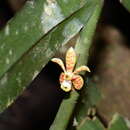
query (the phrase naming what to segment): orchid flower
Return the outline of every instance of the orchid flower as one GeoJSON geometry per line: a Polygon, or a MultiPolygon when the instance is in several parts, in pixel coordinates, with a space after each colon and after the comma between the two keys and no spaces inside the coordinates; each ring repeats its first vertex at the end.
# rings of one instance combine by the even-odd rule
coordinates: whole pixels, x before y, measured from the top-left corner
{"type": "Polygon", "coordinates": [[[58,58],[53,58],[51,61],[56,63],[61,67],[63,71],[60,75],[59,80],[61,85],[61,89],[65,91],[66,92],[68,92],[72,90],[73,89],[80,90],[82,87],[84,83],[84,80],[83,79],[78,73],[82,71],[86,71],[90,72],[90,70],[87,66],[83,66],[79,67],[78,68],[74,70],[76,62],[76,54],[73,48],[71,47],[70,47],[67,52],[66,55],[66,66],[64,66],[64,64],[62,60],[58,58]]]}

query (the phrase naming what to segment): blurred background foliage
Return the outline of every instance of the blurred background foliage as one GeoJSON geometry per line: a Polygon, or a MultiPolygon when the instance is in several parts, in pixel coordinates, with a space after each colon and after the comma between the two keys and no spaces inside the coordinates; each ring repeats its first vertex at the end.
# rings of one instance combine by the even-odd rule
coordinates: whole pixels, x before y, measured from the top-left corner
{"type": "MultiPolygon", "coordinates": [[[[129,38],[130,30],[130,4],[129,0],[105,0],[104,3],[97,26],[95,21],[96,30],[93,37],[92,43],[89,54],[88,64],[92,72],[86,80],[85,88],[80,92],[80,97],[76,93],[69,98],[65,98],[69,96],[58,88],[54,88],[58,85],[58,76],[61,71],[58,67],[51,63],[47,64],[40,74],[36,73],[35,78],[32,82],[17,99],[11,106],[11,101],[7,102],[7,109],[2,112],[0,116],[0,129],[5,130],[27,130],[25,129],[32,130],[37,128],[40,129],[49,129],[50,125],[52,124],[51,130],[55,130],[54,126],[55,124],[58,128],[60,123],[62,123],[64,127],[58,130],[66,129],[71,130],[102,130],[106,129],[111,130],[126,130],[130,129],[130,100],[130,59],[129,61],[130,53],[130,36],[129,38]],[[75,106],[72,110],[68,115],[67,121],[62,120],[62,114],[64,114],[64,110],[63,110],[61,115],[59,119],[55,119],[54,124],[53,121],[58,110],[60,104],[64,103],[64,99],[68,100],[72,100],[72,104],[70,104],[70,107],[75,106]],[[53,70],[56,66],[57,71],[54,78],[50,78],[52,76],[53,70]],[[49,88],[40,88],[44,86],[52,86],[49,88]],[[51,94],[54,96],[49,96],[51,94]]],[[[6,0],[4,1],[0,1],[0,27],[2,31],[6,25],[6,23],[20,11],[22,10],[26,0],[6,0]]],[[[69,37],[68,39],[70,40],[65,49],[64,47],[55,55],[63,58],[66,48],[75,43],[80,34],[75,31],[76,38],[72,39],[69,37]]],[[[65,103],[65,107],[63,109],[68,109],[68,107],[65,103]]],[[[77,53],[79,50],[77,46],[77,53]]],[[[59,42],[63,42],[60,39],[59,42]]],[[[41,67],[39,71],[43,68],[41,67]]],[[[80,27],[78,31],[81,29],[80,27]]]]}

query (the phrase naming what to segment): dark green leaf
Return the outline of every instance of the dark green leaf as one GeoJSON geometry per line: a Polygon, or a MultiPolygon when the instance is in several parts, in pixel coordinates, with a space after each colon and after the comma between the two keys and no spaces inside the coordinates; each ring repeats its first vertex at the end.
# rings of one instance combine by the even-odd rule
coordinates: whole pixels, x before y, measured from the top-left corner
{"type": "Polygon", "coordinates": [[[85,120],[84,121],[81,125],[77,130],[104,130],[104,128],[101,123],[98,119],[90,120],[87,119],[85,120]]]}
{"type": "Polygon", "coordinates": [[[21,92],[36,76],[40,71],[46,64],[55,53],[62,45],[66,43],[74,36],[75,36],[88,20],[90,17],[93,11],[94,5],[92,7],[91,4],[86,4],[85,6],[69,18],[65,21],[60,24],[44,37],[31,49],[25,54],[23,56],[19,61],[20,62],[16,63],[7,73],[6,72],[0,81],[0,106],[0,113],[5,108],[11,103],[13,102],[13,101],[21,92]],[[86,17],[84,17],[84,14],[86,14],[86,17]]]}
{"type": "Polygon", "coordinates": [[[79,103],[77,104],[75,118],[76,116],[76,118],[80,125],[80,121],[81,123],[83,119],[84,121],[84,117],[85,119],[87,114],[85,113],[88,113],[88,110],[96,106],[96,104],[100,101],[101,97],[101,93],[100,92],[96,86],[95,82],[94,84],[93,81],[88,81],[90,82],[86,85],[85,85],[81,96],[80,99],[79,103]]]}
{"type": "Polygon", "coordinates": [[[119,114],[115,114],[111,122],[110,123],[108,130],[129,130],[129,129],[126,124],[126,123],[123,118],[123,116],[122,118],[119,114]]]}
{"type": "Polygon", "coordinates": [[[5,28],[0,33],[0,77],[15,63],[19,60],[22,55],[23,55],[38,41],[50,30],[55,26],[79,9],[85,4],[87,0],[85,0],[82,2],[79,0],[72,0],[71,2],[67,0],[28,0],[23,9],[13,18],[9,21],[5,28]],[[69,4],[69,9],[68,7],[69,4]]]}

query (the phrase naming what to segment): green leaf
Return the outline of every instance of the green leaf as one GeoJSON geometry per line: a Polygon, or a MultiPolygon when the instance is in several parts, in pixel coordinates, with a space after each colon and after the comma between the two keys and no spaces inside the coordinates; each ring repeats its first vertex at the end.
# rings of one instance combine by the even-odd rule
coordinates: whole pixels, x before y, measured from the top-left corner
{"type": "MultiPolygon", "coordinates": [[[[98,20],[99,14],[100,14],[103,2],[104,1],[97,0],[99,1],[90,1],[95,4],[95,5],[93,9],[93,13],[91,17],[88,22],[86,22],[84,29],[80,32],[80,36],[81,40],[79,39],[77,44],[76,45],[75,50],[76,48],[76,52],[79,57],[77,62],[78,62],[77,66],[79,66],[87,63],[88,55],[91,44],[92,37],[94,33],[95,27],[96,29],[96,24],[98,20]]],[[[63,100],[63,101],[60,108],[58,112],[55,120],[53,124],[52,125],[50,130],[64,130],[66,129],[69,122],[75,106],[76,105],[75,101],[76,102],[79,96],[79,95],[75,90],[73,93],[72,91],[71,97],[67,99],[63,100]],[[63,110],[65,110],[67,111],[65,115],[63,110]],[[68,104],[71,104],[71,107],[68,107],[68,104]]],[[[87,12],[86,15],[88,14],[87,12]]]]}
{"type": "Polygon", "coordinates": [[[10,69],[11,66],[15,63],[31,48],[35,45],[35,43],[39,41],[45,34],[62,21],[64,20],[86,4],[87,0],[85,0],[82,2],[79,0],[72,0],[71,2],[68,0],[31,0],[27,1],[23,9],[15,16],[9,21],[5,28],[0,33],[0,77],[3,76],[6,71],[10,69]],[[68,7],[69,4],[69,9],[68,7]]]}
{"type": "Polygon", "coordinates": [[[69,110],[73,110],[75,105],[77,101],[77,98],[79,95],[77,92],[73,91],[68,98],[70,99],[68,100],[69,99],[64,99],[63,103],[61,104],[60,109],[57,115],[55,120],[54,120],[53,124],[50,129],[51,130],[65,130],[67,126],[68,122],[70,118],[70,116],[72,113],[73,112],[69,110]]]}
{"type": "MultiPolygon", "coordinates": [[[[75,116],[77,120],[79,123],[80,124],[85,117],[86,119],[86,113],[88,113],[89,109],[90,109],[96,106],[96,104],[100,101],[101,97],[101,94],[98,88],[97,88],[95,83],[89,79],[90,80],[88,84],[84,86],[84,88],[81,94],[81,96],[79,102],[76,107],[76,111],[75,116]]],[[[95,111],[96,113],[96,110],[95,111]]]]}
{"type": "Polygon", "coordinates": [[[79,128],[76,129],[78,130],[104,130],[104,128],[101,123],[98,119],[91,120],[85,119],[87,120],[84,120],[79,128]]]}
{"type": "Polygon", "coordinates": [[[123,118],[123,116],[122,118],[119,114],[115,114],[111,122],[110,122],[108,130],[129,130],[129,129],[126,124],[126,123],[123,118]]]}
{"type": "Polygon", "coordinates": [[[77,12],[56,27],[44,37],[37,43],[25,54],[23,56],[8,72],[4,74],[0,81],[0,107],[0,112],[1,112],[9,105],[13,102],[13,101],[22,91],[37,75],[40,71],[54,55],[59,48],[66,43],[74,36],[79,32],[84,25],[89,19],[93,11],[94,5],[88,4],[87,4],[77,12]],[[87,14],[85,18],[84,15],[84,14],[87,14]]]}
{"type": "Polygon", "coordinates": [[[120,0],[120,1],[129,12],[130,12],[130,0],[120,0]]]}

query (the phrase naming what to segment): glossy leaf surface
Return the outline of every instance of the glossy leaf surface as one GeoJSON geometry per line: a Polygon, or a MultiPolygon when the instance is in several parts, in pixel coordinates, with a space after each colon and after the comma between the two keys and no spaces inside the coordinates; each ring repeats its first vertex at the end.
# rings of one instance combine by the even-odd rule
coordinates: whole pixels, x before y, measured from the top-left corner
{"type": "Polygon", "coordinates": [[[1,98],[0,105],[0,111],[3,111],[9,104],[13,102],[13,101],[23,90],[38,74],[41,70],[48,62],[60,47],[65,44],[74,36],[79,32],[84,25],[89,19],[93,11],[93,7],[95,7],[90,5],[92,4],[86,4],[85,6],[66,20],[60,24],[56,27],[32,47],[29,51],[25,53],[19,61],[11,67],[9,71],[4,74],[0,81],[0,100],[1,98]],[[84,13],[85,14],[87,13],[86,17],[84,17],[84,13]]]}
{"type": "Polygon", "coordinates": [[[28,1],[27,1],[23,9],[12,18],[7,24],[5,28],[0,33],[0,77],[3,76],[6,71],[15,63],[19,60],[21,56],[22,56],[43,37],[45,36],[45,34],[62,21],[64,20],[71,15],[76,11],[86,4],[86,0],[81,3],[83,4],[79,4],[82,2],[79,0],[72,0],[70,3],[68,0],[64,1],[65,0],[30,0],[28,1]],[[68,1],[69,3],[69,8],[66,4],[68,5],[68,1]]]}

